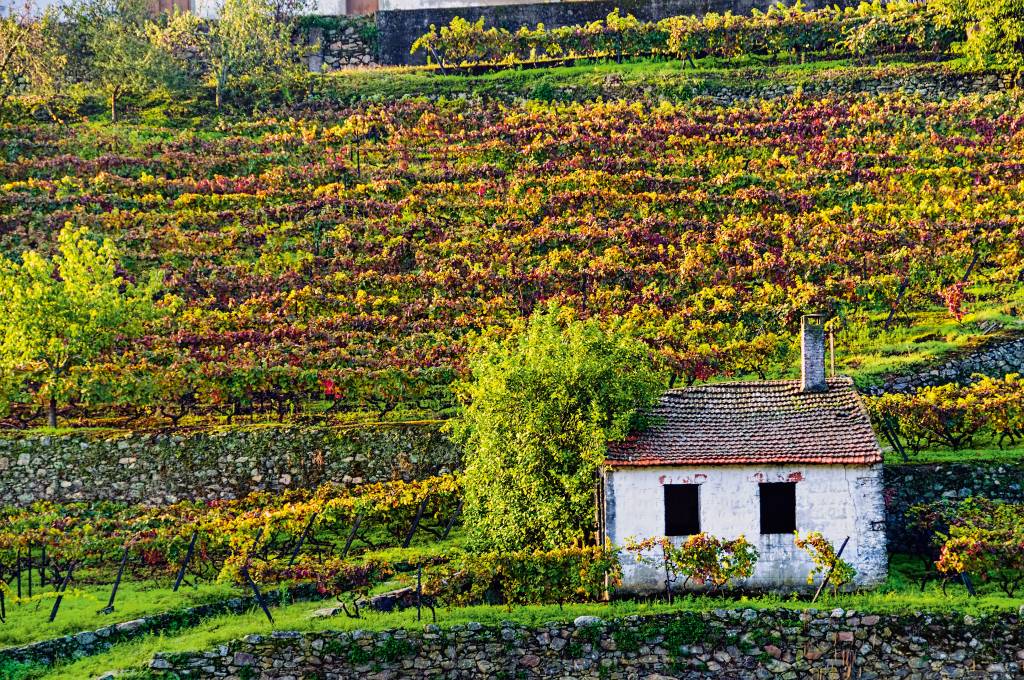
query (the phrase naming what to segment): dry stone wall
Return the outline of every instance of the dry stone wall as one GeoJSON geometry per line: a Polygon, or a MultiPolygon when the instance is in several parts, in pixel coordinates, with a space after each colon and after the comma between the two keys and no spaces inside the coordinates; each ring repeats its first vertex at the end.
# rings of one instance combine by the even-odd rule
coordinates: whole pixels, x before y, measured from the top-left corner
{"type": "Polygon", "coordinates": [[[912,505],[945,499],[956,500],[974,496],[979,496],[1016,503],[1024,503],[1024,463],[1013,464],[1003,463],[943,463],[928,464],[886,465],[883,472],[883,490],[886,512],[887,538],[891,551],[899,552],[901,546],[908,545],[911,538],[906,529],[906,512],[912,505]]]}
{"type": "Polygon", "coordinates": [[[360,17],[313,17],[309,19],[316,24],[305,27],[304,36],[307,44],[318,47],[307,59],[310,70],[316,72],[326,72],[354,66],[378,66],[376,27],[373,15],[360,17]]]}
{"type": "MultiPolygon", "coordinates": [[[[445,434],[440,423],[378,425],[350,429],[301,426],[267,426],[167,432],[84,431],[55,435],[14,432],[0,433],[0,505],[26,505],[41,499],[59,502],[103,500],[160,504],[186,499],[209,500],[241,497],[253,491],[311,487],[329,481],[342,484],[418,478],[458,469],[462,451],[445,434]]],[[[883,482],[888,544],[897,546],[903,543],[904,512],[913,503],[975,495],[1024,503],[1024,464],[992,463],[947,463],[931,465],[885,465],[883,482]]]]}
{"type": "MultiPolygon", "coordinates": [[[[382,0],[377,18],[383,64],[414,64],[426,62],[423,53],[410,54],[411,45],[433,25],[447,26],[455,16],[474,21],[483,17],[487,26],[495,26],[515,31],[522,26],[533,27],[540,23],[548,27],[576,25],[603,19],[617,8],[624,14],[631,14],[644,21],[654,21],[677,15],[701,15],[711,12],[741,14],[749,14],[756,9],[763,11],[776,4],[774,0],[595,0],[568,2],[543,2],[503,4],[484,2],[475,3],[471,6],[452,6],[448,3],[431,0],[382,0]]],[[[829,4],[848,5],[857,3],[851,0],[841,0],[831,3],[826,0],[805,0],[802,5],[807,9],[815,9],[829,4]]]]}
{"type": "Polygon", "coordinates": [[[40,499],[61,502],[107,500],[153,504],[171,503],[186,499],[207,500],[239,498],[257,490],[275,491],[313,487],[328,481],[345,484],[417,478],[451,471],[458,466],[461,454],[436,423],[417,424],[384,424],[359,428],[267,426],[169,432],[86,431],[59,435],[8,433],[8,437],[0,437],[0,504],[25,505],[40,499]]]}
{"type": "Polygon", "coordinates": [[[1002,377],[1011,373],[1024,373],[1024,337],[1012,337],[1008,338],[998,338],[984,346],[954,357],[934,366],[904,375],[894,376],[887,380],[884,385],[873,390],[874,393],[891,392],[911,392],[921,387],[953,383],[967,384],[973,381],[973,376],[980,374],[995,377],[1002,377]]]}
{"type": "Polygon", "coordinates": [[[150,669],[167,678],[303,678],[383,680],[423,678],[531,678],[535,677],[666,680],[670,678],[784,678],[856,678],[863,680],[902,678],[983,678],[997,680],[1024,677],[1024,633],[1019,615],[1006,614],[975,618],[960,614],[876,615],[838,609],[831,611],[756,610],[746,609],[629,618],[605,622],[595,617],[581,617],[573,623],[528,628],[510,623],[492,627],[473,623],[442,629],[433,624],[420,631],[359,632],[276,632],[268,636],[252,635],[205,653],[156,655],[150,669]]]}

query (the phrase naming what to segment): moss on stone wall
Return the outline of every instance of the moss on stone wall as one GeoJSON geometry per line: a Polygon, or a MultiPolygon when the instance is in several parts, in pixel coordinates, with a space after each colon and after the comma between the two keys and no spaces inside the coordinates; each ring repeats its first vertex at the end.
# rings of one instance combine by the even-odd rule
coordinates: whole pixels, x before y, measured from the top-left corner
{"type": "Polygon", "coordinates": [[[169,503],[184,499],[207,500],[241,497],[253,491],[312,487],[329,481],[343,484],[418,478],[452,470],[459,465],[460,453],[443,432],[439,422],[340,428],[272,425],[158,432],[132,432],[116,430],[88,430],[80,432],[7,434],[0,439],[0,504],[26,504],[36,500],[68,501],[113,500],[154,504],[169,503]]]}
{"type": "Polygon", "coordinates": [[[975,669],[971,677],[1016,678],[1024,671],[1024,635],[1018,615],[1006,614],[975,618],[958,614],[883,615],[841,610],[745,610],[691,612],[605,621],[593,616],[580,617],[573,623],[555,623],[529,628],[509,622],[501,626],[459,625],[446,629],[428,625],[422,631],[276,632],[268,636],[252,635],[208,653],[157,655],[150,668],[171,678],[237,677],[247,670],[251,677],[320,677],[325,670],[338,677],[383,678],[560,677],[585,678],[673,677],[818,678],[964,677],[964,669],[975,669]]]}

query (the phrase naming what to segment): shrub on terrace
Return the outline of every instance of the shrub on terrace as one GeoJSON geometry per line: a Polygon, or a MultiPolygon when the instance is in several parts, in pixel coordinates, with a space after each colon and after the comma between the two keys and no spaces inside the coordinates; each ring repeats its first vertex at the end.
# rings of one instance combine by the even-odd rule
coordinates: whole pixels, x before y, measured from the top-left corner
{"type": "Polygon", "coordinates": [[[931,0],[931,6],[938,10],[941,22],[965,33],[966,39],[959,48],[971,63],[977,66],[1002,66],[1020,69],[1024,66],[1024,4],[1017,0],[931,0]]]}
{"type": "Polygon", "coordinates": [[[971,498],[961,502],[949,527],[948,535],[938,534],[943,543],[936,565],[940,572],[951,574],[969,573],[978,577],[981,581],[994,583],[1011,599],[1024,583],[1024,504],[1007,503],[978,498],[971,498]]]}
{"type": "Polygon", "coordinates": [[[915,453],[931,446],[941,446],[956,450],[969,447],[982,435],[987,435],[1001,447],[1008,440],[1013,444],[1024,434],[1024,379],[1019,374],[1011,374],[1001,378],[981,377],[976,383],[966,386],[951,384],[923,387],[909,394],[892,393],[869,399],[868,404],[877,425],[894,436],[915,453]]]}
{"type": "Polygon", "coordinates": [[[616,550],[597,547],[577,547],[540,551],[466,553],[449,563],[425,569],[424,594],[447,606],[463,606],[493,600],[509,605],[522,605],[603,600],[607,591],[619,583],[621,573],[616,550]]]}
{"type": "Polygon", "coordinates": [[[467,525],[479,542],[499,549],[556,548],[587,539],[594,528],[594,479],[609,441],[625,437],[638,422],[641,412],[659,396],[664,384],[645,345],[616,328],[604,328],[598,320],[579,321],[570,309],[553,306],[537,312],[509,340],[495,341],[484,336],[469,362],[471,376],[458,387],[466,406],[454,424],[455,438],[465,446],[465,513],[467,525]]]}
{"type": "Polygon", "coordinates": [[[49,426],[56,427],[58,399],[75,393],[74,368],[86,364],[120,340],[140,332],[144,321],[159,314],[153,299],[161,285],[160,273],[156,271],[146,283],[132,284],[117,273],[119,253],[110,240],[98,244],[90,240],[85,229],[76,229],[67,224],[59,236],[59,252],[50,260],[33,251],[23,254],[20,264],[0,256],[0,307],[6,312],[0,321],[0,385],[6,384],[10,391],[0,395],[0,402],[10,401],[15,392],[34,396],[47,405],[49,426]]]}

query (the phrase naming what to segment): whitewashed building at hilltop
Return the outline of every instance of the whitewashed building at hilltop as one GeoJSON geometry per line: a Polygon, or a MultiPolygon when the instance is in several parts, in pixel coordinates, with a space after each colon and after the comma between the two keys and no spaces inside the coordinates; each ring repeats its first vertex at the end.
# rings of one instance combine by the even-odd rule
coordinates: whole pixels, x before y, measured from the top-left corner
{"type": "MultiPolygon", "coordinates": [[[[794,545],[794,532],[820,532],[837,547],[849,536],[843,557],[857,569],[855,585],[869,588],[885,579],[887,565],[882,478],[882,454],[865,408],[851,379],[844,377],[826,379],[824,333],[820,316],[807,316],[802,321],[802,376],[800,380],[720,383],[667,391],[652,410],[651,427],[611,446],[603,473],[602,523],[605,540],[620,547],[630,540],[664,535],[680,542],[690,535],[702,532],[728,540],[743,534],[760,552],[752,578],[737,585],[754,588],[805,588],[812,561],[794,545]]],[[[664,575],[657,566],[637,563],[629,553],[622,552],[624,591],[651,592],[664,589],[664,575]]]]}

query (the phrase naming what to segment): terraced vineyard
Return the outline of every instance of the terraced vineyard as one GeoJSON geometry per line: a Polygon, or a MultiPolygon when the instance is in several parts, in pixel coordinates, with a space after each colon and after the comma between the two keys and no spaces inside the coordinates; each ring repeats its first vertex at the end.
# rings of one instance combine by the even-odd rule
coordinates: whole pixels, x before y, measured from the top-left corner
{"type": "MultiPolygon", "coordinates": [[[[67,376],[73,397],[66,415],[192,416],[363,411],[442,412],[455,403],[448,386],[463,368],[463,356],[474,332],[501,332],[546,300],[558,300],[591,315],[619,315],[658,350],[678,383],[736,374],[774,375],[788,370],[796,318],[811,307],[839,315],[840,347],[847,357],[869,335],[923,321],[1013,320],[1020,312],[1024,253],[1024,104],[1007,94],[934,103],[892,95],[872,98],[789,98],[721,107],[691,103],[510,104],[405,100],[282,118],[240,120],[190,132],[153,126],[105,128],[11,127],[2,130],[0,252],[15,257],[27,249],[52,250],[60,227],[68,222],[115,241],[130,277],[162,270],[169,313],[150,326],[142,342],[123,343],[102,360],[67,376]]],[[[31,380],[16,388],[12,421],[31,422],[37,414],[31,380]]]]}

